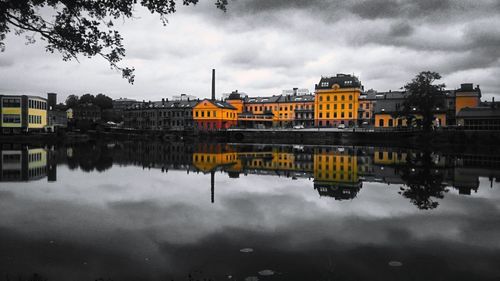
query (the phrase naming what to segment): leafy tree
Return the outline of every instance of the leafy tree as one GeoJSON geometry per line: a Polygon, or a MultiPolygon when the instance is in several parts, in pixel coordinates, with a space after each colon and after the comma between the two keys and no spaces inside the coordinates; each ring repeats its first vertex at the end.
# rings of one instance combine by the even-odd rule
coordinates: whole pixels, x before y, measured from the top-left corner
{"type": "MultiPolygon", "coordinates": [[[[122,72],[122,76],[130,82],[134,83],[134,68],[120,66],[119,62],[125,57],[125,50],[121,34],[113,28],[115,20],[133,18],[138,5],[145,7],[152,13],[160,15],[161,20],[164,25],[168,22],[166,17],[176,11],[176,6],[179,0],[45,0],[0,0],[0,51],[4,50],[6,45],[3,41],[8,33],[14,30],[17,35],[28,32],[26,38],[28,43],[34,43],[38,37],[45,42],[45,47],[48,52],[60,52],[64,61],[73,59],[78,60],[79,56],[89,57],[100,56],[109,62],[111,68],[122,72]]],[[[226,10],[227,0],[215,0],[216,7],[224,11],[226,10]]],[[[195,4],[200,0],[182,0],[183,5],[195,4]]]]}
{"type": "Polygon", "coordinates": [[[74,107],[79,104],[79,97],[76,95],[69,95],[66,100],[65,103],[68,108],[70,108],[74,107]]]}
{"type": "Polygon", "coordinates": [[[94,104],[100,107],[102,109],[100,110],[111,109],[113,106],[113,100],[109,97],[101,93],[97,95],[94,100],[94,104]]]}
{"type": "Polygon", "coordinates": [[[441,79],[441,75],[438,72],[424,71],[418,74],[411,82],[407,83],[404,87],[408,94],[403,105],[400,115],[405,117],[409,120],[413,119],[414,115],[417,113],[422,115],[422,127],[424,131],[430,131],[432,127],[432,123],[434,119],[434,114],[436,107],[442,107],[444,104],[444,98],[442,91],[445,86],[444,84],[434,84],[435,81],[441,79]]]}
{"type": "Polygon", "coordinates": [[[86,93],[88,94],[85,94],[80,97],[79,104],[85,104],[89,103],[93,104],[95,103],[95,99],[94,95],[90,94],[86,93]]]}

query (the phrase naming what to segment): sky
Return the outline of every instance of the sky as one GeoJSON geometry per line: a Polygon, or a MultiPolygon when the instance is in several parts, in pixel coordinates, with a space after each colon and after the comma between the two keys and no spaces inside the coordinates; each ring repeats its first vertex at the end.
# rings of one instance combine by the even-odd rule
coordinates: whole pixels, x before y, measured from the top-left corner
{"type": "Polygon", "coordinates": [[[60,103],[70,94],[103,93],[114,98],[133,98],[139,100],[157,100],[181,94],[189,94],[202,98],[210,96],[212,67],[216,69],[216,96],[236,90],[252,95],[270,96],[295,87],[313,90],[321,76],[331,76],[340,73],[355,74],[362,82],[365,88],[379,91],[398,90],[421,71],[430,70],[440,73],[448,89],[459,88],[461,83],[479,84],[485,101],[500,97],[500,0],[355,0],[351,1],[325,0],[230,0],[226,14],[215,8],[213,0],[201,0],[197,6],[180,7],[176,13],[168,17],[169,23],[164,27],[158,16],[138,7],[134,19],[117,20],[117,29],[122,33],[127,54],[121,65],[136,67],[135,83],[131,85],[101,58],[81,58],[77,61],[64,62],[58,53],[46,53],[42,40],[28,46],[24,37],[10,33],[5,40],[6,50],[0,53],[0,93],[44,95],[48,92],[57,92],[60,103]]]}

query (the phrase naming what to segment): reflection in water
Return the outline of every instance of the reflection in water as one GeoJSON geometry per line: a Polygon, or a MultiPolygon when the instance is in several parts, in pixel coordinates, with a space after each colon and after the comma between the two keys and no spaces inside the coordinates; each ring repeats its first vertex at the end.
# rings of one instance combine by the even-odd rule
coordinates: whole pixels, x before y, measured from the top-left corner
{"type": "Polygon", "coordinates": [[[57,150],[33,147],[22,147],[4,146],[2,153],[1,172],[0,181],[32,181],[47,177],[49,181],[56,181],[56,163],[65,163],[71,169],[79,169],[85,172],[97,171],[103,172],[112,167],[113,163],[123,165],[138,165],[144,168],[160,168],[163,173],[172,170],[184,170],[188,172],[199,172],[210,175],[211,202],[215,203],[215,172],[226,172],[230,178],[237,178],[242,174],[269,175],[294,179],[301,178],[313,179],[313,187],[321,197],[331,197],[337,200],[355,199],[365,182],[382,182],[388,184],[401,184],[400,194],[407,198],[420,209],[435,209],[439,204],[438,199],[443,199],[446,192],[451,188],[457,189],[460,194],[469,195],[473,192],[477,192],[479,187],[479,176],[488,177],[491,186],[500,177],[500,156],[480,154],[448,154],[423,151],[375,147],[330,146],[326,147],[310,146],[238,145],[216,143],[202,143],[193,145],[181,143],[156,143],[126,142],[124,143],[87,143],[61,148],[57,150]]]}
{"type": "Polygon", "coordinates": [[[0,182],[36,181],[48,177],[48,181],[56,181],[56,164],[53,158],[53,151],[44,148],[36,147],[31,147],[16,145],[5,145],[0,152],[1,156],[0,161],[0,182]]]}
{"type": "Polygon", "coordinates": [[[498,154],[477,152],[471,153],[442,152],[384,147],[243,145],[211,143],[200,144],[119,142],[115,143],[89,143],[62,147],[2,146],[0,197],[0,274],[12,280],[26,280],[36,272],[50,280],[169,280],[219,280],[255,278],[268,280],[499,280],[500,272],[495,265],[500,258],[498,235],[500,161],[498,154]]]}

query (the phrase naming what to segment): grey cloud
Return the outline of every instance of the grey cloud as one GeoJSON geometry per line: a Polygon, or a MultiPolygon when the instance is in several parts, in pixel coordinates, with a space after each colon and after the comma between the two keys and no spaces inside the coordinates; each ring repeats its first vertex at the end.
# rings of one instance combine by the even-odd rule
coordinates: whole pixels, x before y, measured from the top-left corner
{"type": "Polygon", "coordinates": [[[376,0],[374,1],[369,0],[356,3],[349,8],[351,12],[364,18],[372,19],[381,18],[396,17],[401,13],[401,8],[396,0],[376,0]]]}
{"type": "Polygon", "coordinates": [[[396,22],[398,23],[394,23],[391,25],[389,34],[390,36],[399,37],[405,37],[410,35],[413,33],[414,29],[412,26],[407,23],[396,22]]]}

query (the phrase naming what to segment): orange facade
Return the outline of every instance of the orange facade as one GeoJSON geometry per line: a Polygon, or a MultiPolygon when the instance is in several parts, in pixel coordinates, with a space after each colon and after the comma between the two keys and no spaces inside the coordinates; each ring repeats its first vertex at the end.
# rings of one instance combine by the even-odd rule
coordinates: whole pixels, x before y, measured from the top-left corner
{"type": "Polygon", "coordinates": [[[225,129],[237,126],[237,111],[235,107],[227,103],[221,101],[205,99],[196,105],[193,109],[193,118],[196,128],[200,130],[216,130],[225,129]]]}

